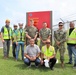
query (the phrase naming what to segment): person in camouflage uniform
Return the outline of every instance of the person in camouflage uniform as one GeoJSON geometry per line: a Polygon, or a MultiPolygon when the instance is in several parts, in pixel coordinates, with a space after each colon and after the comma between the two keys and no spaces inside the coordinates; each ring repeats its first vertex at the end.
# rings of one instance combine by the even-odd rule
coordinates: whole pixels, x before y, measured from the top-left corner
{"type": "Polygon", "coordinates": [[[64,67],[64,58],[65,46],[65,41],[67,40],[66,36],[66,32],[63,28],[63,23],[61,22],[59,22],[59,29],[58,30],[54,32],[54,36],[55,44],[54,43],[56,54],[58,49],[59,49],[60,55],[61,66],[64,67]]]}
{"type": "Polygon", "coordinates": [[[40,29],[39,33],[40,41],[40,50],[42,47],[43,46],[46,44],[46,40],[51,38],[51,31],[48,27],[47,29],[47,23],[45,22],[43,22],[43,27],[44,28],[40,29]]]}
{"type": "Polygon", "coordinates": [[[34,25],[34,20],[30,20],[30,26],[26,27],[26,45],[30,44],[29,43],[29,40],[32,39],[34,39],[36,45],[37,43],[38,30],[34,25]]]}

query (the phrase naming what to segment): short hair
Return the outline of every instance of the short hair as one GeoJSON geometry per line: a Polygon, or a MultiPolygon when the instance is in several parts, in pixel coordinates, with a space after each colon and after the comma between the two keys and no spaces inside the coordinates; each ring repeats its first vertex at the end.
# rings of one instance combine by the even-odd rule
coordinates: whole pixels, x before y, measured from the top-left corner
{"type": "Polygon", "coordinates": [[[46,42],[51,42],[50,39],[47,39],[46,42]]]}
{"type": "Polygon", "coordinates": [[[35,20],[31,19],[30,19],[31,22],[35,20]]]}
{"type": "Polygon", "coordinates": [[[34,41],[34,39],[30,39],[29,41],[34,41]]]}
{"type": "Polygon", "coordinates": [[[43,22],[43,24],[46,23],[47,25],[47,22],[43,22]]]}

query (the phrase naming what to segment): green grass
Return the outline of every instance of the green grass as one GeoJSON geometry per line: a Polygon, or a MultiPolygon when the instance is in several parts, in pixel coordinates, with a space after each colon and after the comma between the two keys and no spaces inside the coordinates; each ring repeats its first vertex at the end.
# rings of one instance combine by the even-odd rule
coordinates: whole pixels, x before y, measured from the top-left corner
{"type": "MultiPolygon", "coordinates": [[[[41,67],[37,68],[33,65],[31,68],[27,68],[27,67],[24,63],[23,61],[19,60],[20,61],[15,61],[12,56],[12,50],[10,50],[10,55],[9,59],[5,59],[7,60],[3,59],[3,52],[1,48],[0,50],[0,75],[76,75],[76,69],[73,69],[73,65],[66,65],[65,63],[65,68],[63,69],[61,68],[60,63],[56,64],[54,70],[55,71],[52,71],[48,68],[41,67]]],[[[69,55],[65,54],[65,62],[68,62],[68,56],[69,55]]],[[[57,58],[59,59],[59,54],[57,54],[57,58]]],[[[20,60],[21,58],[20,57],[22,56],[19,55],[20,60]]]]}

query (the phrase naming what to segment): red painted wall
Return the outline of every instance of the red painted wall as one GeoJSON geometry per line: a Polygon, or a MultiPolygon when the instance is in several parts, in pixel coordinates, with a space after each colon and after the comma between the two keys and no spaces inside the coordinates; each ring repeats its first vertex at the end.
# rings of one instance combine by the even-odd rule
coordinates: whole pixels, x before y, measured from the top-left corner
{"type": "Polygon", "coordinates": [[[42,11],[38,12],[27,12],[26,17],[27,15],[27,25],[29,25],[30,19],[33,19],[34,21],[34,25],[40,30],[42,28],[42,24],[43,22],[47,22],[49,28],[52,28],[52,11],[42,11]]]}

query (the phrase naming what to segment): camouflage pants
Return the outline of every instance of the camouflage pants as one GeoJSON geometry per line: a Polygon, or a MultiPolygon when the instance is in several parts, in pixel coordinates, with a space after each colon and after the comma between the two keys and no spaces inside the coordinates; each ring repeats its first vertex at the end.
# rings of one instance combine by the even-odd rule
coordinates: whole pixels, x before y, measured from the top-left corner
{"type": "Polygon", "coordinates": [[[65,48],[66,47],[62,46],[57,47],[59,46],[55,46],[55,51],[57,55],[57,51],[59,50],[60,56],[60,61],[63,62],[64,60],[64,58],[65,48]]]}

